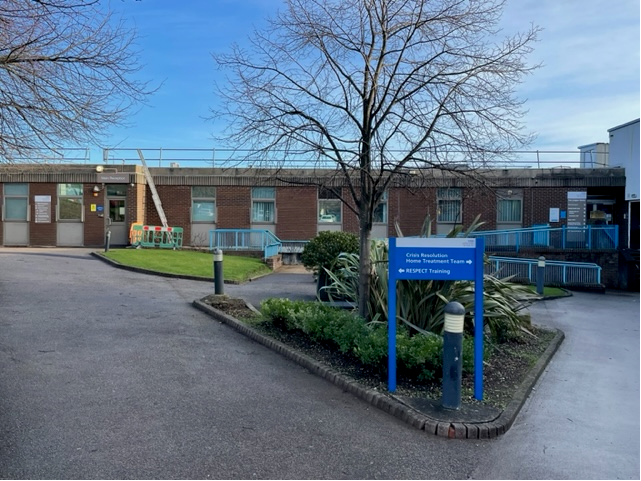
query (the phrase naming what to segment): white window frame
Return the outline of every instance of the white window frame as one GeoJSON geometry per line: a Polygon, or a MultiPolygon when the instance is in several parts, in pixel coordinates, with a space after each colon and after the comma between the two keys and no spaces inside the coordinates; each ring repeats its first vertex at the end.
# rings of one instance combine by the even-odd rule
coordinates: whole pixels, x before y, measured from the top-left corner
{"type": "Polygon", "coordinates": [[[83,194],[83,183],[59,183],[57,189],[56,222],[84,222],[85,218],[83,194]],[[77,200],[80,207],[80,218],[61,219],[61,200],[77,200]],[[76,186],[75,189],[77,189],[76,193],[68,194],[63,186],[76,186]]]}
{"type": "MultiPolygon", "coordinates": [[[[462,188],[439,188],[437,191],[437,224],[462,224],[462,188]],[[453,221],[448,215],[447,219],[443,217],[444,213],[443,207],[446,205],[458,205],[458,212],[455,219],[453,221]]],[[[447,211],[449,212],[455,210],[448,207],[447,211]]]]}
{"type": "Polygon", "coordinates": [[[342,223],[342,202],[339,197],[328,188],[319,187],[317,194],[318,196],[318,220],[317,218],[318,224],[325,225],[332,224],[337,225],[342,223]],[[330,209],[327,208],[331,205],[330,209]]]}
{"type": "MultiPolygon", "coordinates": [[[[497,225],[504,224],[522,224],[523,220],[523,199],[519,197],[515,198],[501,198],[497,199],[497,225]],[[502,202],[519,202],[518,215],[519,215],[518,219],[506,219],[502,218],[502,202]]],[[[510,214],[513,213],[513,208],[508,209],[510,214]]]]}
{"type": "Polygon", "coordinates": [[[277,216],[276,209],[276,188],[266,186],[264,187],[252,187],[251,196],[252,194],[251,213],[252,224],[275,224],[277,216]],[[267,220],[263,218],[258,219],[255,215],[256,211],[256,206],[260,204],[266,205],[270,204],[272,205],[271,212],[271,219],[267,220]],[[265,195],[268,189],[270,189],[272,193],[269,197],[265,195]]]}
{"type": "Polygon", "coordinates": [[[190,217],[192,223],[203,223],[207,224],[216,223],[217,219],[216,187],[212,186],[192,186],[191,193],[192,198],[191,201],[191,213],[190,217]],[[201,203],[212,204],[212,219],[196,219],[196,204],[203,204],[201,203]],[[201,192],[197,192],[198,188],[212,189],[213,195],[209,194],[205,195],[201,192]]]}
{"type": "Polygon", "coordinates": [[[388,225],[388,192],[384,191],[382,196],[378,204],[374,210],[372,218],[373,219],[373,223],[378,224],[383,224],[388,225]],[[382,213],[382,220],[377,220],[373,217],[376,215],[379,208],[381,209],[382,213]]]}
{"type": "Polygon", "coordinates": [[[13,222],[30,222],[29,190],[29,183],[5,183],[3,187],[2,221],[13,222]],[[6,206],[8,200],[13,200],[16,199],[24,199],[26,203],[26,210],[24,218],[10,218],[6,215],[8,210],[6,206]],[[7,186],[22,186],[26,187],[26,193],[21,193],[17,194],[11,193],[7,193],[7,186]]]}

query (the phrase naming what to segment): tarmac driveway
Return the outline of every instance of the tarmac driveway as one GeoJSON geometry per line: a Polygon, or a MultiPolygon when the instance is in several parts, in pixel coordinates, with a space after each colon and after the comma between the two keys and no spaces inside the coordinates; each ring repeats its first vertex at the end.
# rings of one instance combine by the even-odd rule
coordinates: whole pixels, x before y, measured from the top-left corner
{"type": "MultiPolygon", "coordinates": [[[[617,297],[581,294],[569,299],[542,303],[535,308],[535,320],[564,329],[566,340],[508,434],[491,441],[451,440],[429,436],[370,406],[194,309],[190,302],[212,292],[212,284],[151,276],[115,269],[88,255],[87,249],[0,249],[0,477],[18,479],[205,479],[209,478],[340,479],[591,478],[639,478],[639,293],[617,297]]],[[[224,286],[228,294],[253,296],[252,303],[277,292],[278,277],[269,277],[241,286],[224,286]]],[[[305,297],[303,283],[312,281],[304,276],[282,278],[281,288],[305,297]]]]}
{"type": "Polygon", "coordinates": [[[92,479],[321,478],[365,479],[384,478],[466,478],[473,458],[486,450],[486,445],[431,437],[370,406],[194,309],[189,303],[214,287],[207,284],[156,277],[115,269],[87,255],[87,250],[1,249],[0,260],[0,476],[4,478],[92,479]]]}

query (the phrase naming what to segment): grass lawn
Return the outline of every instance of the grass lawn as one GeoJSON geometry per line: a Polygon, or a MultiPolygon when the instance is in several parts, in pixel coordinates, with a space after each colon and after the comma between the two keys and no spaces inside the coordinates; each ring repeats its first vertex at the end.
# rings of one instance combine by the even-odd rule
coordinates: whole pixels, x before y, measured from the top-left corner
{"type": "MultiPolygon", "coordinates": [[[[544,297],[549,297],[568,296],[567,292],[562,289],[556,287],[552,287],[544,286],[544,297]]],[[[527,287],[535,293],[536,293],[536,286],[534,285],[528,285],[527,287]]]]}
{"type": "MultiPolygon", "coordinates": [[[[204,252],[184,250],[146,249],[112,249],[102,255],[121,264],[159,272],[213,278],[213,254],[204,252]]],[[[223,261],[223,274],[225,280],[243,282],[258,275],[272,272],[260,259],[230,255],[225,255],[223,261]]]]}

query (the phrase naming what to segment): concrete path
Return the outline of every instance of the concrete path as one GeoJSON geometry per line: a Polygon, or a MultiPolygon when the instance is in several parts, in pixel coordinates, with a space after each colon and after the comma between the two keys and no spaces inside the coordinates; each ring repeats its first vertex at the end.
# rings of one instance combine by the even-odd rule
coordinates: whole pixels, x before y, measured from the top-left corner
{"type": "MultiPolygon", "coordinates": [[[[537,304],[534,319],[564,329],[567,339],[510,432],[494,441],[450,440],[428,436],[362,402],[192,308],[191,301],[213,292],[213,284],[150,276],[117,269],[89,256],[85,249],[0,249],[0,477],[15,479],[253,479],[443,479],[494,478],[498,479],[639,478],[639,294],[609,295],[578,294],[573,298],[537,304]]],[[[245,296],[253,303],[278,294],[304,299],[313,283],[310,274],[275,274],[242,286],[225,286],[228,294],[245,296]]]]}

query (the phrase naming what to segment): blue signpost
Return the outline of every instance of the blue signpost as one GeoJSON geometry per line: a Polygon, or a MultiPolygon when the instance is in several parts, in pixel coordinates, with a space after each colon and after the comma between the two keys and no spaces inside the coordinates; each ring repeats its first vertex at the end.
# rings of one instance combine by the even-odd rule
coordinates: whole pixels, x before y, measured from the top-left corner
{"type": "Polygon", "coordinates": [[[388,310],[388,390],[393,393],[396,389],[396,280],[471,280],[475,282],[475,309],[474,313],[475,325],[474,360],[474,395],[476,400],[482,400],[483,396],[483,265],[484,241],[480,238],[389,238],[388,310]]]}

